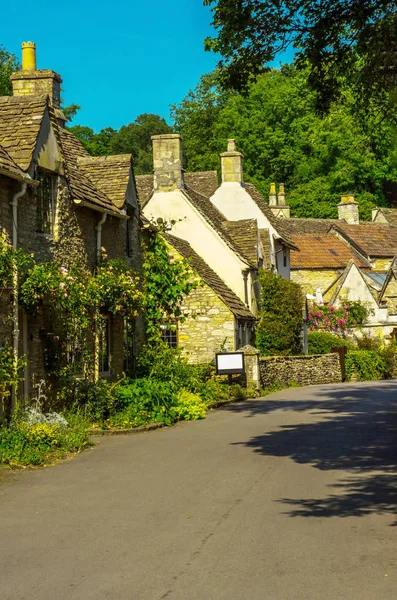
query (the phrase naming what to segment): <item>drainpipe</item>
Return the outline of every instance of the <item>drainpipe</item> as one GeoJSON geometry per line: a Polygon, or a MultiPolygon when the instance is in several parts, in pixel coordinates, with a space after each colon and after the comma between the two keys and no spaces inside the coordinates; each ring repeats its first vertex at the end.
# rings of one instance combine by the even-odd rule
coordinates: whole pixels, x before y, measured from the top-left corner
{"type": "Polygon", "coordinates": [[[97,233],[97,256],[99,256],[102,245],[101,241],[102,237],[101,238],[102,232],[102,227],[105,222],[107,218],[107,213],[103,213],[101,217],[98,222],[96,229],[97,233]]]}
{"type": "Polygon", "coordinates": [[[245,271],[243,271],[244,285],[244,291],[245,303],[247,306],[247,307],[249,306],[248,289],[248,277],[249,271],[247,270],[245,271]]]}
{"type": "MultiPolygon", "coordinates": [[[[15,263],[13,270],[12,280],[13,292],[12,310],[13,332],[13,343],[14,365],[15,372],[17,369],[19,350],[19,326],[18,311],[19,307],[18,290],[18,273],[17,266],[15,263]]],[[[13,230],[12,233],[12,245],[14,250],[16,250],[18,246],[18,200],[25,195],[27,187],[27,183],[23,182],[21,186],[21,190],[14,195],[11,203],[12,209],[13,230]]],[[[14,386],[13,390],[12,399],[12,409],[15,405],[17,394],[17,386],[14,386]]]]}

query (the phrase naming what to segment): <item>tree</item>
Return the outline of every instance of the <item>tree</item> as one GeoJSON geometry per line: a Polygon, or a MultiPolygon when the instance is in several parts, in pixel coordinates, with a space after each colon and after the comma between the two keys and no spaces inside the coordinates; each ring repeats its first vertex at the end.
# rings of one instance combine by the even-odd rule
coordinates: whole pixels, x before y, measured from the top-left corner
{"type": "Polygon", "coordinates": [[[8,52],[4,47],[0,45],[0,96],[8,96],[12,95],[12,86],[10,78],[13,72],[17,71],[21,68],[17,58],[14,54],[8,52]]]}
{"type": "Polygon", "coordinates": [[[269,271],[261,270],[259,277],[261,288],[261,309],[256,334],[256,344],[262,355],[288,355],[301,353],[302,317],[302,310],[304,302],[301,289],[298,284],[288,281],[269,271]]]}
{"type": "Polygon", "coordinates": [[[136,174],[140,174],[151,173],[153,168],[152,149],[151,135],[155,135],[168,133],[172,131],[170,126],[166,123],[165,119],[155,114],[146,113],[138,116],[135,121],[127,125],[121,127],[118,131],[111,128],[102,129],[99,133],[95,133],[94,130],[86,126],[76,125],[68,129],[79,139],[90,154],[96,156],[102,155],[127,154],[132,154],[134,158],[134,166],[136,174]]]}
{"type": "Polygon", "coordinates": [[[365,120],[353,114],[354,96],[348,89],[344,93],[344,102],[333,102],[328,115],[322,116],[316,112],[316,94],[308,85],[307,72],[298,70],[294,65],[288,65],[279,70],[273,70],[258,77],[256,82],[249,83],[245,95],[222,91],[214,74],[203,77],[196,89],[188,94],[181,104],[173,107],[172,112],[176,130],[182,134],[184,142],[185,166],[187,170],[205,170],[219,167],[219,153],[225,151],[227,138],[235,137],[244,157],[244,179],[253,183],[267,196],[271,181],[285,182],[293,216],[336,218],[340,196],[348,190],[355,193],[360,205],[360,218],[370,219],[372,206],[385,204],[385,196],[392,183],[397,184],[397,164],[393,132],[394,121],[389,118],[380,119],[368,115],[365,120]]]}
{"type": "Polygon", "coordinates": [[[245,87],[252,74],[256,75],[264,71],[265,65],[289,48],[293,48],[299,65],[309,65],[310,71],[309,81],[319,93],[318,102],[321,108],[327,108],[341,94],[341,81],[347,78],[362,99],[376,98],[384,105],[386,93],[393,91],[397,83],[397,5],[395,0],[322,0],[318,2],[302,0],[244,0],[237,3],[233,0],[204,0],[204,4],[212,6],[213,23],[218,35],[205,41],[205,48],[220,53],[223,57],[219,65],[223,81],[227,85],[241,90],[245,87]]]}

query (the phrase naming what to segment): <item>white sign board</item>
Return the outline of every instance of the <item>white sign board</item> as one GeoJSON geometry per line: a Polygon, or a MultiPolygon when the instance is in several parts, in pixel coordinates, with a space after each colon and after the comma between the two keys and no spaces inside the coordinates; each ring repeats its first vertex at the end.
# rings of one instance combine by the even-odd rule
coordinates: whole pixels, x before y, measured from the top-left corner
{"type": "Polygon", "coordinates": [[[216,366],[217,374],[233,374],[244,373],[244,353],[220,353],[216,355],[216,366]]]}

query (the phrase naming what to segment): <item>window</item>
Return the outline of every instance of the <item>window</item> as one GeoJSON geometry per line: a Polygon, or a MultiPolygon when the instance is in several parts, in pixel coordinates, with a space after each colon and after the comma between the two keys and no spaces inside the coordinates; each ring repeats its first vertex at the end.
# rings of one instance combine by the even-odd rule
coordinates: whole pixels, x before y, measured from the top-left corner
{"type": "Polygon", "coordinates": [[[161,335],[163,342],[167,343],[170,348],[176,348],[177,346],[177,327],[176,325],[168,324],[162,324],[161,326],[160,324],[161,331],[161,335]]]}
{"type": "Polygon", "coordinates": [[[36,178],[39,182],[37,189],[36,222],[36,228],[37,232],[51,234],[53,233],[55,212],[56,186],[56,178],[54,175],[41,171],[37,171],[36,178]]]}
{"type": "Polygon", "coordinates": [[[98,330],[99,344],[99,370],[100,374],[108,374],[110,371],[110,321],[109,317],[102,317],[99,322],[98,330]]]}

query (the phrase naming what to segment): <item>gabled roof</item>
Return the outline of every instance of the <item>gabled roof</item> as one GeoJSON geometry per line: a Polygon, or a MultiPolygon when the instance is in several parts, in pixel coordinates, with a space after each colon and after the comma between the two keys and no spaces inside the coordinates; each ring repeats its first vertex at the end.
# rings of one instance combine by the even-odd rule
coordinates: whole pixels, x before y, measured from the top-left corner
{"type": "Polygon", "coordinates": [[[299,251],[291,253],[291,270],[304,269],[338,269],[345,268],[351,259],[360,267],[370,267],[369,263],[353,249],[348,246],[333,233],[319,234],[301,233],[303,234],[292,234],[292,238],[299,251]]]}
{"type": "Polygon", "coordinates": [[[386,278],[383,285],[379,295],[379,301],[383,300],[383,297],[389,284],[393,276],[396,280],[397,278],[397,256],[395,256],[393,260],[387,273],[386,278]]]}
{"type": "Polygon", "coordinates": [[[23,171],[18,166],[2,146],[0,146],[0,174],[19,181],[25,181],[28,183],[35,183],[28,174],[23,171]]]}
{"type": "Polygon", "coordinates": [[[207,197],[189,187],[185,187],[182,191],[190,202],[213,228],[231,249],[251,267],[255,267],[257,262],[256,263],[252,263],[251,259],[244,253],[224,226],[225,217],[212,203],[207,197]]]}
{"type": "Polygon", "coordinates": [[[224,221],[223,226],[243,253],[249,259],[251,263],[257,265],[258,263],[258,228],[256,219],[246,219],[238,221],[224,221]]]}
{"type": "Polygon", "coordinates": [[[274,228],[279,236],[291,247],[294,248],[293,242],[286,227],[285,228],[285,223],[288,219],[281,218],[277,218],[269,207],[267,203],[263,197],[253,184],[247,183],[243,183],[242,185],[246,191],[254,201],[258,207],[274,228]]]}
{"type": "Polygon", "coordinates": [[[123,155],[99,156],[93,156],[79,157],[77,161],[79,170],[91,180],[96,186],[100,190],[107,195],[115,206],[119,208],[123,207],[126,200],[127,189],[130,178],[132,163],[132,154],[121,154],[123,155]]]}
{"type": "Polygon", "coordinates": [[[32,96],[9,96],[0,97],[0,143],[19,167],[26,172],[31,164],[45,110],[48,105],[48,101],[46,96],[32,96]]]}
{"type": "Polygon", "coordinates": [[[182,257],[188,260],[191,267],[199,276],[217,295],[237,318],[247,320],[255,320],[255,317],[242,301],[238,297],[207,264],[193,249],[187,241],[168,234],[164,234],[166,241],[177,250],[182,257]]]}
{"type": "Polygon", "coordinates": [[[209,198],[214,194],[219,185],[218,180],[218,176],[216,171],[205,171],[203,172],[188,172],[184,173],[184,179],[185,185],[196,190],[200,193],[209,198]]]}
{"type": "Polygon", "coordinates": [[[385,208],[381,207],[383,208],[378,208],[378,212],[382,213],[383,215],[390,225],[397,226],[397,209],[395,208],[385,208]]]}
{"type": "Polygon", "coordinates": [[[352,225],[350,224],[342,224],[334,225],[331,231],[335,231],[350,243],[362,254],[367,257],[394,257],[397,253],[397,228],[387,224],[383,224],[369,222],[352,225]]]}
{"type": "Polygon", "coordinates": [[[343,273],[337,281],[336,285],[331,294],[330,294],[332,287],[333,289],[334,284],[324,293],[330,297],[327,300],[328,303],[332,305],[335,303],[338,296],[352,268],[356,267],[360,277],[363,281],[372,297],[378,305],[378,301],[374,297],[369,287],[367,282],[364,277],[362,272],[357,266],[354,261],[355,260],[350,260],[345,269],[343,273]]]}
{"type": "Polygon", "coordinates": [[[147,175],[135,175],[138,200],[142,209],[146,203],[151,195],[154,189],[154,177],[152,173],[147,175]]]}
{"type": "Polygon", "coordinates": [[[284,227],[289,234],[302,233],[308,234],[313,233],[328,233],[332,226],[339,223],[347,223],[343,220],[333,219],[307,218],[286,218],[284,221],[284,227]]]}
{"type": "Polygon", "coordinates": [[[86,151],[77,139],[69,132],[59,127],[59,135],[62,151],[65,161],[65,168],[71,194],[74,201],[78,204],[82,204],[96,210],[105,211],[123,218],[124,214],[113,204],[108,196],[98,189],[90,179],[84,175],[78,167],[78,157],[87,155],[86,151]]]}

